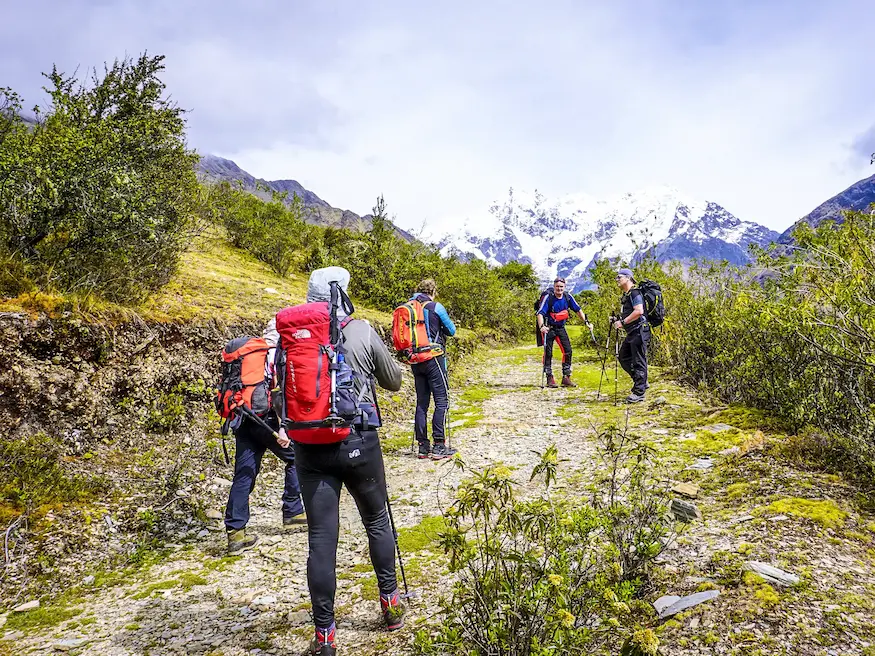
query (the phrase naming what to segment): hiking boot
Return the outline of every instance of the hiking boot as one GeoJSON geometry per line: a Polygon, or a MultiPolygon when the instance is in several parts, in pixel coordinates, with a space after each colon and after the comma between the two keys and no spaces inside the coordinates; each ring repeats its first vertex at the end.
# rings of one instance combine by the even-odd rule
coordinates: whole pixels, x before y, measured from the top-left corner
{"type": "Polygon", "coordinates": [[[400,600],[399,591],[396,589],[393,593],[389,594],[380,593],[380,603],[383,616],[386,626],[389,631],[397,630],[403,627],[404,623],[403,617],[405,612],[400,600]]]}
{"type": "Polygon", "coordinates": [[[645,395],[641,394],[631,393],[625,400],[626,403],[634,403],[643,402],[645,399],[645,395]]]}
{"type": "Polygon", "coordinates": [[[431,454],[431,446],[428,444],[420,443],[419,445],[417,457],[419,459],[428,459],[431,454]]]}
{"type": "Polygon", "coordinates": [[[336,656],[335,633],[336,631],[335,622],[330,627],[321,629],[316,626],[314,639],[312,642],[310,652],[312,656],[336,656]]]}
{"type": "Polygon", "coordinates": [[[562,377],[561,385],[564,387],[576,387],[576,384],[571,381],[570,375],[566,375],[562,377]]]}
{"type": "Polygon", "coordinates": [[[318,643],[314,640],[311,644],[310,651],[309,653],[313,656],[336,656],[337,652],[335,646],[326,644],[318,643]]]}
{"type": "Polygon", "coordinates": [[[246,535],[246,528],[238,530],[232,530],[227,532],[228,540],[227,554],[232,555],[236,555],[253,547],[258,541],[258,536],[254,534],[246,535]]]}
{"type": "Polygon", "coordinates": [[[547,381],[546,386],[552,388],[557,388],[558,386],[554,377],[552,374],[548,374],[547,377],[547,381]]]}
{"type": "Polygon", "coordinates": [[[293,516],[288,516],[284,515],[282,521],[284,529],[291,529],[301,525],[306,525],[307,521],[306,512],[301,513],[293,516]]]}
{"type": "Polygon", "coordinates": [[[457,451],[456,449],[449,447],[443,442],[436,442],[433,447],[431,455],[431,459],[436,460],[448,458],[452,457],[457,451]]]}

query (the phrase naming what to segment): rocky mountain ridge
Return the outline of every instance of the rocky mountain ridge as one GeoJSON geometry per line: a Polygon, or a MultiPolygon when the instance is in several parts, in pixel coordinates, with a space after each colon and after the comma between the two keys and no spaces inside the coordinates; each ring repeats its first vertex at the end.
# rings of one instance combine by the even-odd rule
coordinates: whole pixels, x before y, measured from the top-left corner
{"type": "Polygon", "coordinates": [[[778,233],[754,222],[740,220],[717,203],[690,198],[672,187],[659,186],[609,199],[597,199],[585,194],[574,194],[556,198],[548,198],[536,190],[532,193],[510,190],[506,200],[494,203],[488,211],[468,218],[463,229],[440,240],[438,245],[444,255],[456,254],[462,257],[479,257],[497,266],[515,260],[532,264],[541,278],[546,281],[557,275],[565,277],[573,291],[590,288],[589,271],[600,258],[616,258],[633,264],[650,252],[660,261],[704,259],[725,260],[735,264],[748,263],[750,244],[765,245],[778,238],[778,233]]]}
{"type": "MultiPolygon", "coordinates": [[[[313,192],[304,188],[298,181],[291,179],[269,181],[257,178],[241,168],[231,160],[208,154],[203,154],[198,165],[198,175],[202,180],[216,182],[239,182],[243,189],[265,200],[270,199],[273,192],[288,194],[287,203],[296,195],[300,197],[305,210],[304,220],[319,225],[365,232],[371,228],[371,214],[361,216],[351,211],[333,207],[313,192]]],[[[414,236],[395,225],[396,234],[407,241],[414,241],[414,236]]]]}

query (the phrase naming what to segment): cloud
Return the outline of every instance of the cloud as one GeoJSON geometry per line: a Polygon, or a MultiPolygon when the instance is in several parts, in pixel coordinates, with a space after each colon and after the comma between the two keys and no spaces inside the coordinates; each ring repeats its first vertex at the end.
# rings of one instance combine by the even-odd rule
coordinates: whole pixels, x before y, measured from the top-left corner
{"type": "Polygon", "coordinates": [[[866,146],[862,134],[871,134],[875,91],[867,82],[875,57],[865,46],[875,7],[863,0],[838,2],[722,0],[707,4],[668,0],[597,5],[560,0],[542,4],[497,2],[413,4],[390,0],[380,3],[253,2],[155,1],[148,5],[130,0],[52,2],[37,0],[0,28],[0,78],[25,93],[39,86],[38,73],[57,61],[70,69],[146,49],[167,54],[167,86],[178,103],[189,108],[190,142],[198,149],[229,157],[260,178],[294,178],[336,206],[366,213],[381,192],[402,226],[453,229],[466,215],[480,213],[512,186],[556,194],[583,192],[599,197],[662,183],[717,202],[742,218],[780,229],[867,173],[868,160],[848,167],[848,154],[866,146]]]}
{"type": "Polygon", "coordinates": [[[875,153],[875,123],[864,132],[856,137],[851,145],[851,151],[853,156],[871,161],[875,153]]]}

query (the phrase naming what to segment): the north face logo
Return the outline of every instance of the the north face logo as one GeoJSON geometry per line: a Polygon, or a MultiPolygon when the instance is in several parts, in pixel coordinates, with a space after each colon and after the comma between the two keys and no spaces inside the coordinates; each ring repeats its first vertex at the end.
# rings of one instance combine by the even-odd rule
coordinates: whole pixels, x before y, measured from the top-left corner
{"type": "Polygon", "coordinates": [[[303,329],[299,329],[293,334],[293,338],[297,339],[301,339],[310,338],[311,334],[309,330],[305,328],[303,329]]]}
{"type": "Polygon", "coordinates": [[[351,459],[351,458],[355,458],[360,456],[361,454],[360,450],[356,449],[351,452],[350,452],[348,457],[351,459]]]}

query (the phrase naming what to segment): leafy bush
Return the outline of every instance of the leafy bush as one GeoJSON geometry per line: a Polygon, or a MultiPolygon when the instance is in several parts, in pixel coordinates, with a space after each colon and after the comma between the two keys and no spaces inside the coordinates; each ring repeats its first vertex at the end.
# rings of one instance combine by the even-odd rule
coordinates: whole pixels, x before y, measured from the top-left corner
{"type": "Polygon", "coordinates": [[[67,474],[61,465],[63,453],[57,441],[42,432],[28,437],[3,440],[0,444],[0,459],[3,463],[0,473],[0,498],[21,510],[48,504],[84,500],[100,490],[103,483],[96,479],[67,474]]]}
{"type": "MultiPolygon", "coordinates": [[[[840,225],[827,221],[815,228],[803,224],[794,232],[794,246],[755,251],[756,263],[740,267],[717,264],[661,267],[650,260],[635,266],[636,278],[649,277],[662,283],[668,312],[664,326],[654,330],[653,361],[670,367],[678,379],[711,392],[724,401],[759,409],[801,433],[806,426],[820,429],[826,436],[797,451],[816,455],[824,466],[843,468],[875,483],[875,299],[871,281],[875,279],[875,214],[849,211],[840,225]]],[[[609,311],[615,309],[618,296],[610,264],[599,262],[594,275],[601,289],[589,294],[587,311],[595,318],[604,338],[609,311]]]]}
{"type": "Polygon", "coordinates": [[[264,262],[279,275],[284,276],[294,269],[301,270],[305,263],[305,247],[312,232],[318,229],[303,222],[303,209],[300,197],[294,196],[289,204],[284,203],[285,194],[273,194],[270,201],[263,200],[250,193],[234,188],[229,182],[223,182],[210,188],[211,194],[212,217],[227,229],[231,244],[248,251],[264,262]]]}
{"type": "MultiPolygon", "coordinates": [[[[164,85],[157,76],[163,69],[163,57],[142,55],[138,60],[117,61],[100,76],[93,74],[88,86],[55,70],[46,75],[51,102],[48,111],[31,123],[20,115],[21,101],[13,91],[0,88],[0,259],[13,258],[41,288],[91,293],[116,301],[139,300],[169,281],[193,231],[198,189],[194,166],[197,157],[185,148],[183,111],[164,97],[164,85]]],[[[3,286],[14,293],[12,281],[5,280],[3,286]]]]}
{"type": "Polygon", "coordinates": [[[646,581],[648,567],[669,541],[672,529],[665,518],[666,503],[659,495],[660,486],[652,487],[652,454],[624,430],[611,427],[601,434],[602,455],[614,465],[606,479],[594,484],[592,503],[548,493],[556,477],[558,458],[555,445],[550,445],[540,456],[531,478],[543,477],[545,485],[540,497],[520,499],[508,468],[496,464],[460,483],[456,501],[446,516],[446,528],[440,538],[457,578],[451,596],[442,600],[443,623],[431,633],[421,629],[416,638],[417,652],[426,655],[450,654],[503,655],[589,654],[599,649],[619,648],[623,636],[639,630],[638,620],[651,611],[635,598],[646,581]]]}

